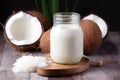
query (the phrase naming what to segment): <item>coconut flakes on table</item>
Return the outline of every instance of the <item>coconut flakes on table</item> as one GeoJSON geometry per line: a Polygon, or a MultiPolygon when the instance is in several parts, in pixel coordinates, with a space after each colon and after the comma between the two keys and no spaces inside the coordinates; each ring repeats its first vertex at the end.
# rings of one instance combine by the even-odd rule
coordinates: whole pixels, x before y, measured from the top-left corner
{"type": "Polygon", "coordinates": [[[46,63],[46,58],[44,57],[38,56],[40,57],[36,56],[29,55],[27,56],[23,56],[17,59],[16,60],[16,61],[13,65],[12,71],[15,73],[22,72],[34,72],[35,71],[37,66],[42,67],[49,65],[46,63]]]}

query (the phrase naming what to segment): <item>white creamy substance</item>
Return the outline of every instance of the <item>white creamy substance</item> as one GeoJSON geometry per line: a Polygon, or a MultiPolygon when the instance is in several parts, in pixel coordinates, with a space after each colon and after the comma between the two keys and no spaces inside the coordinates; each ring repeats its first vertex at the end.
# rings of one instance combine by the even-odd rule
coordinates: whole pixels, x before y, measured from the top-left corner
{"type": "Polygon", "coordinates": [[[29,56],[23,56],[17,59],[15,63],[13,65],[12,70],[14,73],[23,72],[31,72],[35,71],[37,66],[42,67],[49,65],[46,63],[46,58],[44,57],[38,56],[40,57],[36,56],[35,57],[31,55],[27,55],[29,56]]]}
{"type": "Polygon", "coordinates": [[[81,28],[79,24],[59,24],[55,26],[54,25],[51,31],[50,38],[51,39],[50,46],[51,46],[50,53],[53,60],[54,61],[58,63],[69,64],[71,64],[78,63],[81,59],[83,55],[83,34],[81,28]]]}

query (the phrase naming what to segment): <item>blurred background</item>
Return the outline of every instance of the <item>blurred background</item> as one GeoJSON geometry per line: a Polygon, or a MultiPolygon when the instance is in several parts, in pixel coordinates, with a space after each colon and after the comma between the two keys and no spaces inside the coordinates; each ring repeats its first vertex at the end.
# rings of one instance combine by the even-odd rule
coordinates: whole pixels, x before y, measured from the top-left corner
{"type": "MultiPolygon", "coordinates": [[[[112,31],[120,31],[120,19],[119,21],[120,17],[120,1],[116,0],[79,0],[77,6],[75,10],[75,12],[77,12],[81,14],[81,17],[83,17],[92,13],[97,15],[104,19],[107,23],[109,25],[109,29],[112,31]]],[[[26,10],[33,10],[33,9],[37,10],[35,3],[35,0],[1,0],[0,5],[0,23],[1,21],[4,25],[5,23],[10,15],[11,15],[13,11],[26,10]]],[[[60,11],[65,11],[65,0],[60,0],[60,11]]],[[[75,0],[68,0],[68,8],[69,12],[72,6],[73,8],[73,2],[74,4],[75,0]]],[[[40,7],[39,11],[43,12],[42,11],[42,7],[40,6],[40,7]]],[[[1,30],[3,30],[1,26],[0,29],[1,30]]],[[[41,4],[40,2],[39,5],[42,5],[41,4]]]]}

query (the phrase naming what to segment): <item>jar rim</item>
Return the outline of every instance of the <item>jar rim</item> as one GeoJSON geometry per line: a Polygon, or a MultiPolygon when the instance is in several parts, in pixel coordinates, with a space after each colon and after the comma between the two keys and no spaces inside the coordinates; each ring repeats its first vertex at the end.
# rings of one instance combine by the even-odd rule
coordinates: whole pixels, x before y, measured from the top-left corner
{"type": "Polygon", "coordinates": [[[53,16],[53,21],[55,26],[55,24],[61,24],[59,23],[64,24],[78,23],[80,22],[80,14],[75,12],[57,12],[59,13],[55,13],[53,16]]]}
{"type": "Polygon", "coordinates": [[[80,18],[80,14],[75,12],[58,12],[54,14],[54,18],[57,17],[58,18],[62,18],[60,17],[65,18],[70,18],[75,17],[80,18]]]}

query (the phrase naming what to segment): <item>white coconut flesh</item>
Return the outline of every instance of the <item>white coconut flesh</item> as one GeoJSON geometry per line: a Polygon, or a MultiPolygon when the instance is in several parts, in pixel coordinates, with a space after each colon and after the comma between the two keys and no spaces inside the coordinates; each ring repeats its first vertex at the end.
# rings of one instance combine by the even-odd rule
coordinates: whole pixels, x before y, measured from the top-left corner
{"type": "Polygon", "coordinates": [[[17,13],[11,17],[10,18],[6,24],[5,30],[6,32],[7,37],[13,44],[18,45],[29,45],[35,43],[40,37],[42,33],[42,28],[41,24],[37,18],[38,17],[34,17],[24,12],[21,12],[17,13]]]}
{"type": "Polygon", "coordinates": [[[108,29],[106,22],[101,18],[96,15],[92,14],[89,15],[83,18],[84,19],[90,20],[94,22],[98,25],[100,29],[102,34],[102,38],[103,38],[107,35],[108,29]]]}

